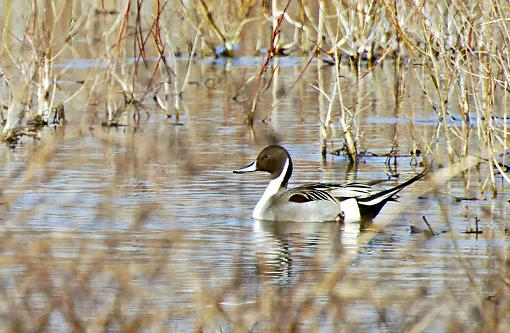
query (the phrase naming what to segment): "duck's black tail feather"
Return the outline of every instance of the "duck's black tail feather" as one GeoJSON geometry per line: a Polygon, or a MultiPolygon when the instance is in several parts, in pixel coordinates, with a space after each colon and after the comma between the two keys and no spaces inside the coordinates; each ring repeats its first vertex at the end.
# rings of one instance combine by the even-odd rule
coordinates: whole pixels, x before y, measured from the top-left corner
{"type": "Polygon", "coordinates": [[[358,203],[361,215],[369,219],[374,218],[380,211],[385,204],[389,201],[399,192],[404,188],[422,178],[429,172],[429,169],[424,169],[421,173],[406,181],[392,188],[378,192],[372,195],[365,197],[357,198],[358,203]]]}

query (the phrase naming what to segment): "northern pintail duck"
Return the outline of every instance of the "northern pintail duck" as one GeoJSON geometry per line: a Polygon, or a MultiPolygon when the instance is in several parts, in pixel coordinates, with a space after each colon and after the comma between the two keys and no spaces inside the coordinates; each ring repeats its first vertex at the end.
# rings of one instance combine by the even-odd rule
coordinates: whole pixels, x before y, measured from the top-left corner
{"type": "Polygon", "coordinates": [[[373,219],[387,202],[394,198],[399,191],[423,177],[428,171],[427,169],[410,179],[392,188],[378,191],[373,189],[370,185],[355,183],[333,184],[317,183],[304,185],[290,189],[287,186],[293,170],[292,160],[286,149],[277,145],[270,145],[262,150],[255,161],[244,168],[232,171],[238,174],[257,171],[264,171],[270,173],[271,180],[269,184],[254,209],[253,218],[263,220],[309,222],[334,221],[353,222],[373,219]]]}

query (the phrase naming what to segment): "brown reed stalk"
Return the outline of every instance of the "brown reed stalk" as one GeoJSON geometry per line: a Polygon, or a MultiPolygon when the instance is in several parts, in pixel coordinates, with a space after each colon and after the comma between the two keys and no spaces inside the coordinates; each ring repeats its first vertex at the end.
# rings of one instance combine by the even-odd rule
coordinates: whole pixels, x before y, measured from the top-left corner
{"type": "MultiPolygon", "coordinates": [[[[466,291],[460,295],[453,292],[457,285],[439,294],[426,288],[418,290],[412,295],[402,295],[401,289],[391,283],[394,274],[408,274],[394,267],[383,272],[359,270],[364,256],[373,254],[373,242],[387,235],[384,228],[393,222],[391,218],[378,220],[369,231],[360,232],[354,238],[357,245],[353,248],[320,248],[314,237],[312,246],[316,256],[304,273],[289,269],[293,281],[281,286],[263,274],[264,263],[259,254],[248,257],[243,243],[237,256],[232,254],[232,262],[253,260],[248,271],[234,270],[233,277],[214,282],[206,262],[195,259],[192,264],[174,256],[181,247],[201,245],[183,229],[177,233],[144,229],[144,224],[160,206],[156,205],[129,207],[133,214],[128,214],[114,202],[130,194],[125,185],[133,179],[121,170],[137,170],[139,161],[159,161],[177,154],[163,142],[172,141],[167,137],[139,136],[126,142],[113,141],[128,158],[117,159],[112,152],[112,138],[97,130],[99,150],[104,152],[106,162],[117,175],[98,192],[102,199],[95,211],[97,221],[113,221],[121,216],[132,222],[132,227],[125,230],[106,230],[96,238],[82,231],[50,232],[30,227],[41,207],[58,204],[54,202],[35,202],[23,213],[17,205],[33,184],[51,189],[51,174],[57,171],[55,160],[62,152],[58,145],[38,145],[25,163],[10,172],[0,187],[8,195],[0,194],[0,268],[4,275],[1,286],[2,328],[12,332],[69,330],[76,331],[120,331],[125,332],[181,330],[212,331],[321,331],[327,323],[333,330],[356,331],[368,327],[364,318],[351,317],[353,306],[374,311],[373,330],[417,332],[436,329],[438,324],[452,331],[505,332],[509,329],[510,299],[510,267],[507,263],[504,242],[497,242],[502,254],[487,252],[486,265],[476,266],[455,233],[448,212],[449,202],[437,198],[438,220],[429,219],[435,230],[439,219],[447,224],[454,252],[445,254],[451,265],[459,268],[454,273],[456,282],[465,276],[468,280],[466,291]],[[172,269],[182,261],[185,269],[178,273],[172,269]],[[190,298],[189,304],[176,304],[184,295],[190,298]],[[184,291],[177,283],[186,278],[184,291]],[[483,270],[485,278],[479,280],[476,274],[483,270]],[[310,279],[319,279],[318,283],[311,287],[310,279]],[[183,328],[174,322],[191,324],[183,328]],[[257,283],[258,290],[253,294],[253,283],[257,283]],[[19,183],[27,187],[20,191],[19,183]]],[[[394,30],[401,29],[402,52],[416,52],[410,61],[428,64],[420,78],[432,106],[435,102],[427,80],[440,81],[443,97],[451,97],[448,87],[458,86],[465,109],[461,111],[466,119],[461,134],[450,126],[451,141],[462,139],[479,140],[478,149],[491,156],[494,167],[505,177],[507,171],[499,164],[498,153],[506,151],[508,137],[506,108],[498,111],[498,97],[508,98],[508,57],[504,52],[509,40],[497,42],[498,31],[507,37],[506,2],[497,1],[487,7],[492,14],[483,21],[494,26],[483,31],[466,10],[459,12],[465,23],[456,30],[457,38],[469,36],[465,58],[459,49],[449,51],[450,32],[441,33],[445,41],[437,41],[434,29],[422,24],[423,20],[401,21],[407,10],[415,17],[417,10],[415,5],[396,1],[390,4],[400,24],[394,30]],[[471,131],[471,115],[477,115],[477,133],[471,131]],[[427,38],[422,40],[413,31],[419,31],[427,38]],[[451,76],[452,83],[446,82],[442,75],[451,76]]],[[[32,106],[31,96],[36,90],[23,66],[33,64],[31,56],[8,79],[10,94],[7,122],[24,121],[32,106]]],[[[136,91],[132,79],[137,71],[124,66],[109,69],[91,77],[96,83],[103,74],[108,81],[106,97],[112,112],[110,120],[118,118],[123,101],[116,100],[119,88],[124,91],[136,91]]],[[[120,27],[122,37],[118,44],[105,43],[104,59],[126,63],[127,38],[135,37],[145,56],[150,52],[140,19],[135,34],[128,34],[129,21],[120,15],[115,31],[120,27]],[[113,44],[119,58],[108,55],[113,44]]],[[[436,196],[434,189],[481,163],[464,144],[455,164],[432,175],[427,190],[416,195],[436,196]]],[[[357,58],[358,79],[343,90],[339,83],[342,46],[331,53],[337,67],[333,94],[325,94],[319,77],[319,90],[328,102],[325,124],[330,124],[337,104],[342,103],[342,93],[349,92],[365,76],[359,75],[362,62],[357,58]]],[[[296,231],[286,238],[273,230],[270,241],[288,250],[283,261],[292,266],[292,260],[304,260],[302,255],[292,255],[294,241],[300,250],[309,240],[296,231]]],[[[435,243],[417,238],[407,244],[392,241],[394,255],[411,263],[419,252],[435,243]]],[[[339,37],[324,20],[318,24],[317,45],[328,44],[323,35],[339,37]]],[[[177,48],[170,34],[161,45],[160,57],[165,57],[177,48]]],[[[355,16],[362,16],[366,11],[346,1],[337,4],[339,10],[352,9],[355,16]]],[[[394,211],[396,217],[417,206],[413,200],[402,200],[406,205],[394,211]]],[[[335,238],[345,236],[346,227],[331,224],[331,235],[335,238]]],[[[35,45],[34,33],[40,18],[38,10],[27,24],[35,28],[29,34],[35,45]]],[[[196,29],[192,50],[199,50],[201,29],[196,29]]],[[[434,149],[424,138],[422,153],[427,156],[434,149]]],[[[169,96],[184,90],[186,85],[169,87],[169,96]]],[[[58,76],[50,65],[48,70],[50,86],[58,76]]],[[[363,110],[349,110],[341,106],[347,119],[363,110]]],[[[451,116],[452,98],[448,98],[449,107],[437,114],[451,116]]],[[[365,34],[370,31],[367,17],[360,17],[365,34]]],[[[157,191],[162,178],[144,178],[140,180],[154,182],[157,191]]],[[[64,161],[72,168],[73,163],[83,163],[82,157],[64,161]]],[[[454,14],[436,11],[440,21],[454,14]]],[[[486,179],[486,183],[497,181],[494,170],[486,179]]],[[[423,279],[423,261],[416,265],[423,279]]],[[[364,92],[359,88],[357,98],[359,104],[364,92]]],[[[376,2],[359,2],[374,7],[376,2]]],[[[176,65],[170,65],[166,69],[170,73],[176,65]]],[[[352,42],[359,42],[354,31],[352,42]]],[[[485,242],[476,251],[482,253],[485,242]]],[[[465,3],[454,2],[460,9],[465,3]]],[[[285,229],[281,224],[273,229],[285,229]]]]}
{"type": "Polygon", "coordinates": [[[304,76],[315,57],[318,51],[318,50],[317,46],[312,52],[304,66],[302,70],[301,70],[296,78],[282,96],[273,98],[275,99],[271,108],[271,109],[268,110],[263,118],[262,122],[266,122],[270,119],[269,118],[273,111],[277,108],[280,103],[285,100],[296,85],[298,82],[302,80],[304,76]]]}
{"type": "MultiPolygon", "coordinates": [[[[247,120],[248,124],[253,124],[255,113],[257,106],[258,101],[263,87],[264,77],[269,67],[271,61],[276,54],[278,37],[283,20],[285,11],[287,10],[290,4],[290,0],[288,0],[282,12],[278,18],[277,18],[275,27],[273,30],[269,49],[268,50],[265,59],[261,65],[257,79],[256,87],[254,95],[251,99],[251,109],[248,115],[247,120]]],[[[267,85],[268,86],[270,85],[271,79],[267,85]]]]}

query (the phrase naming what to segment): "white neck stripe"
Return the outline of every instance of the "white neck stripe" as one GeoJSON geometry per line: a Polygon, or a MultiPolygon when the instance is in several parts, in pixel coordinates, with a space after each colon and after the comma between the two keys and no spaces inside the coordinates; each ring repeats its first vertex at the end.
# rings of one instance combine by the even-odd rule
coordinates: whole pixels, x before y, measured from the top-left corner
{"type": "Polygon", "coordinates": [[[270,182],[263,194],[261,198],[258,202],[253,212],[253,217],[257,219],[262,219],[262,212],[267,208],[266,205],[270,204],[271,198],[276,194],[277,194],[281,187],[286,175],[289,165],[289,159],[287,158],[283,169],[278,177],[270,181],[270,182]]]}
{"type": "MultiPolygon", "coordinates": [[[[276,184],[274,185],[275,187],[277,182],[279,188],[280,187],[281,187],[285,179],[289,166],[289,159],[287,158],[284,166],[279,176],[271,181],[269,186],[268,187],[274,182],[276,184]]],[[[287,184],[286,183],[284,187],[286,188],[287,184]]]]}

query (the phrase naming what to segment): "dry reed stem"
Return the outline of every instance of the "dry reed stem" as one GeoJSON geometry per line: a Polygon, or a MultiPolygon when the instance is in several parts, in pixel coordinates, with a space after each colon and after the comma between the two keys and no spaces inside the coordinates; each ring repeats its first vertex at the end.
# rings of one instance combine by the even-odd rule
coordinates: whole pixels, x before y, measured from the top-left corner
{"type": "Polygon", "coordinates": [[[271,61],[276,53],[278,36],[280,32],[280,30],[284,17],[284,13],[288,8],[290,4],[290,0],[286,4],[282,12],[277,19],[275,24],[273,26],[271,42],[264,61],[261,65],[257,80],[256,90],[252,99],[251,105],[251,109],[248,115],[248,119],[247,120],[249,124],[253,124],[255,113],[262,89],[265,75],[269,67],[271,61]]]}
{"type": "MultiPolygon", "coordinates": [[[[1,290],[5,311],[4,325],[12,331],[52,330],[57,315],[67,330],[142,331],[146,329],[167,330],[169,318],[193,318],[199,330],[255,331],[265,322],[271,331],[299,331],[309,321],[311,329],[320,330],[322,317],[333,318],[335,325],[349,325],[349,302],[365,302],[375,309],[381,329],[391,330],[392,314],[399,317],[402,331],[423,331],[446,313],[451,327],[466,327],[472,331],[505,331],[508,327],[510,272],[505,258],[488,257],[488,266],[495,258],[502,263],[499,271],[488,274],[487,281],[477,281],[470,260],[462,255],[455,235],[450,235],[464,275],[469,279],[471,293],[462,296],[444,295],[431,299],[418,293],[404,302],[402,312],[392,313],[388,308],[398,297],[377,298],[373,295],[381,289],[376,282],[355,285],[364,278],[348,271],[359,252],[341,254],[332,271],[319,255],[309,272],[321,276],[321,282],[310,289],[304,273],[292,291],[262,283],[262,290],[253,303],[230,309],[227,305],[233,292],[242,301],[246,287],[239,272],[218,288],[209,286],[198,272],[190,268],[196,293],[194,309],[183,305],[168,309],[153,309],[151,300],[164,292],[173,297],[172,288],[158,289],[158,282],[179,280],[167,265],[173,258],[172,246],[192,246],[178,233],[163,233],[156,239],[138,238],[146,258],[136,259],[124,253],[135,237],[149,232],[143,226],[159,206],[147,204],[138,206],[129,217],[133,228],[104,234],[104,240],[92,242],[78,232],[59,235],[18,231],[3,224],[0,237],[3,256],[0,265],[6,279],[1,290]],[[480,318],[465,324],[447,307],[460,308],[464,314],[476,311],[480,318]],[[424,310],[408,317],[406,312],[414,306],[424,310]],[[485,298],[485,288],[495,293],[485,298]],[[349,290],[337,290],[343,286],[354,286],[349,290]],[[26,274],[13,275],[18,269],[26,274]],[[71,256],[62,259],[63,251],[71,256]]],[[[328,103],[324,123],[325,130],[334,121],[336,102],[342,107],[340,119],[350,155],[355,156],[361,128],[354,118],[362,112],[363,88],[356,90],[357,100],[354,108],[347,107],[343,99],[373,68],[360,76],[364,55],[381,61],[397,52],[400,59],[411,59],[407,74],[414,72],[431,107],[436,109],[441,126],[436,133],[437,138],[446,140],[449,158],[458,162],[434,174],[431,188],[482,163],[488,163],[489,172],[483,181],[495,194],[496,170],[509,182],[498,155],[508,147],[507,110],[497,108],[508,105],[509,56],[506,52],[509,33],[505,2],[475,3],[473,11],[460,1],[416,4],[388,0],[380,5],[375,1],[320,3],[318,12],[310,2],[301,1],[298,16],[288,4],[282,12],[274,5],[273,16],[261,8],[260,22],[265,14],[275,22],[270,49],[258,74],[257,93],[253,99],[252,115],[260,96],[271,83],[262,80],[267,73],[271,60],[282,46],[278,41],[286,19],[294,33],[304,30],[308,46],[317,45],[333,58],[336,66],[333,93],[327,95],[320,77],[317,89],[328,103]],[[356,80],[345,89],[340,84],[340,63],[345,55],[352,57],[358,74],[356,80]],[[453,101],[461,105],[461,129],[449,122],[456,116],[453,101]],[[478,144],[478,151],[470,151],[469,142],[478,144]],[[390,38],[387,31],[397,31],[390,38]],[[421,75],[415,63],[424,71],[421,75]],[[499,105],[500,95],[505,102],[499,105]]],[[[178,98],[185,92],[195,54],[204,54],[215,45],[204,31],[211,26],[223,44],[234,43],[250,19],[252,2],[237,3],[231,6],[242,9],[228,27],[229,16],[216,16],[220,6],[205,2],[192,2],[192,8],[203,8],[199,16],[180,2],[179,15],[185,15],[187,24],[194,24],[190,55],[182,83],[177,85],[177,63],[154,68],[148,84],[141,77],[152,51],[161,61],[181,47],[170,26],[162,28],[161,16],[176,13],[175,7],[160,3],[155,17],[144,21],[144,1],[128,2],[99,36],[98,54],[108,63],[107,68],[84,77],[90,85],[84,111],[99,101],[105,101],[109,123],[118,123],[123,114],[129,114],[136,101],[143,104],[145,97],[165,86],[165,96],[178,98]],[[129,65],[128,49],[136,60],[129,65]],[[151,35],[158,50],[151,50],[151,35]]],[[[69,45],[53,45],[57,22],[61,16],[57,2],[50,2],[48,23],[40,16],[41,8],[37,7],[27,24],[30,39],[17,39],[13,48],[3,44],[2,53],[22,80],[16,83],[10,77],[5,88],[10,96],[3,131],[18,130],[24,135],[30,134],[22,124],[31,109],[31,95],[39,89],[39,111],[62,100],[56,96],[58,74],[52,65],[69,45]],[[21,51],[31,43],[29,53],[21,51]]],[[[155,136],[143,139],[134,136],[124,142],[113,139],[106,130],[95,134],[106,155],[113,155],[112,146],[133,147],[134,154],[126,148],[125,159],[111,161],[118,169],[110,187],[118,189],[129,176],[129,169],[146,160],[156,163],[172,155],[187,159],[161,143],[178,141],[173,138],[155,136]]],[[[54,158],[60,151],[56,141],[48,140],[34,149],[32,157],[1,185],[7,191],[18,181],[28,184],[37,180],[46,185],[58,173],[53,167],[54,158]]],[[[16,204],[23,192],[6,195],[1,206],[3,220],[14,226],[26,226],[38,208],[55,203],[39,201],[25,211],[17,211],[16,204]]],[[[104,200],[97,208],[97,219],[113,220],[123,209],[113,204],[123,193],[105,189],[104,200]]],[[[66,34],[66,43],[89,33],[82,31],[92,20],[92,7],[85,10],[66,34]]],[[[441,151],[427,134],[420,138],[410,124],[415,141],[421,140],[422,153],[441,162],[441,151]]],[[[408,88],[402,79],[395,87],[396,113],[408,88]]],[[[359,236],[360,248],[379,234],[374,232],[359,236]]],[[[450,224],[445,202],[439,202],[443,220],[450,224]]],[[[309,68],[311,58],[293,82],[292,88],[309,68]]],[[[374,229],[379,232],[389,225],[389,220],[375,224],[374,229]]],[[[84,134],[76,132],[65,140],[81,140],[84,134]]],[[[412,253],[415,248],[402,248],[402,258],[412,253]]],[[[287,95],[273,101],[275,108],[287,95]]],[[[83,129],[91,125],[82,117],[83,129]]],[[[160,100],[167,111],[171,105],[160,100]]],[[[10,35],[5,27],[1,36],[10,35]]],[[[394,146],[398,143],[395,131],[394,146]]],[[[395,214],[404,213],[404,207],[395,214]]]]}

